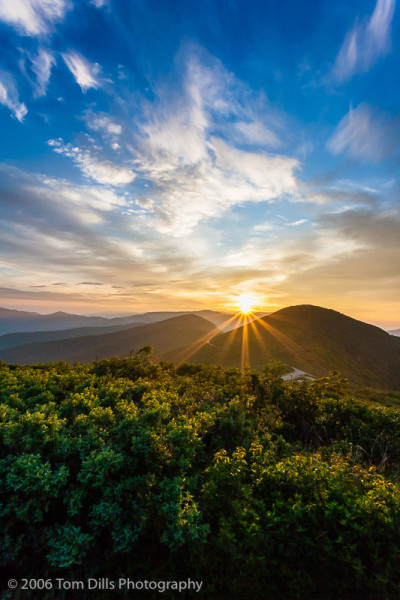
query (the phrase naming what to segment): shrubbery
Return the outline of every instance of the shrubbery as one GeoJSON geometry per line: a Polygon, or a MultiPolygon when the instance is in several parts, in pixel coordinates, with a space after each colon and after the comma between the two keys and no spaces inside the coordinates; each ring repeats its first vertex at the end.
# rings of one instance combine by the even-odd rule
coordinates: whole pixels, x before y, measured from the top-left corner
{"type": "MultiPolygon", "coordinates": [[[[58,363],[25,367],[2,364],[0,368],[1,425],[0,466],[1,492],[1,560],[8,577],[84,579],[91,577],[166,580],[190,578],[204,580],[202,595],[208,599],[233,598],[261,600],[319,598],[399,598],[400,591],[400,486],[398,481],[400,449],[400,410],[348,399],[345,382],[337,375],[307,383],[283,382],[280,365],[270,365],[261,373],[185,364],[176,367],[170,363],[152,364],[147,348],[132,358],[104,360],[88,365],[58,363]]],[[[62,591],[41,591],[40,598],[64,598],[62,591]]],[[[37,598],[39,593],[26,591],[3,597],[37,598]]],[[[114,592],[98,592],[104,600],[119,596],[114,592]]]]}

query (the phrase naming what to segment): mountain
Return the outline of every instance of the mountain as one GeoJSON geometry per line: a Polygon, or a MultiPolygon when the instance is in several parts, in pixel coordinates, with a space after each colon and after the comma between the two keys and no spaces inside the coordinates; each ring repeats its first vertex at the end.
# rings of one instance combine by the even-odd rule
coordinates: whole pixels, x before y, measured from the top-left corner
{"type": "MultiPolygon", "coordinates": [[[[65,334],[75,337],[43,341],[49,333],[43,332],[30,339],[38,342],[0,349],[0,360],[24,364],[65,359],[69,362],[87,361],[114,356],[126,356],[146,345],[154,346],[156,357],[177,362],[184,361],[237,367],[246,364],[260,369],[268,362],[275,359],[289,366],[315,376],[325,376],[332,370],[338,370],[352,382],[356,384],[384,389],[400,389],[400,339],[376,327],[351,318],[333,310],[310,305],[302,305],[285,308],[230,331],[223,332],[207,319],[195,314],[183,314],[169,318],[164,318],[172,313],[160,312],[135,316],[142,319],[164,319],[149,323],[129,326],[113,325],[112,333],[108,327],[72,330],[65,334]]],[[[230,316],[212,311],[213,318],[222,324],[230,316]]],[[[61,330],[50,335],[64,335],[61,330]]],[[[106,319],[107,324],[116,321],[106,319]]],[[[198,311],[205,315],[209,311],[198,311]]]]}
{"type": "MultiPolygon", "coordinates": [[[[139,319],[144,323],[149,323],[163,320],[174,317],[191,314],[199,316],[209,321],[218,327],[227,325],[230,330],[230,322],[236,323],[233,327],[238,326],[238,316],[211,310],[202,310],[200,311],[173,311],[148,312],[135,315],[135,318],[139,319]]],[[[117,319],[119,320],[125,318],[123,317],[117,319]]],[[[115,318],[110,320],[114,322],[115,318]]]]}
{"type": "Polygon", "coordinates": [[[354,319],[332,310],[310,305],[301,305],[282,309],[258,320],[227,333],[207,336],[201,346],[194,345],[165,353],[164,358],[177,361],[184,360],[191,362],[211,364],[220,364],[224,366],[240,366],[243,362],[259,369],[267,362],[274,359],[316,376],[326,376],[330,370],[338,370],[353,383],[385,389],[400,389],[400,340],[379,328],[354,319]]]}
{"type": "Polygon", "coordinates": [[[38,313],[0,308],[0,335],[9,333],[22,332],[43,331],[73,328],[88,326],[96,326],[109,325],[111,320],[101,317],[90,317],[70,314],[61,311],[46,315],[43,315],[38,313]]]}
{"type": "Polygon", "coordinates": [[[394,329],[396,330],[392,330],[388,331],[388,333],[395,336],[400,337],[400,329],[394,329]]]}
{"type": "Polygon", "coordinates": [[[84,327],[49,331],[27,332],[12,333],[6,334],[0,336],[0,350],[13,347],[41,342],[73,338],[77,337],[101,335],[114,332],[144,324],[142,322],[125,325],[113,325],[93,327],[84,327]]]}
{"type": "Polygon", "coordinates": [[[202,316],[216,325],[224,324],[232,315],[210,310],[190,312],[191,311],[159,311],[142,313],[110,318],[103,317],[76,315],[60,311],[45,315],[34,312],[23,311],[0,308],[0,336],[11,333],[55,331],[71,329],[75,329],[83,327],[100,327],[115,326],[145,323],[151,323],[174,317],[191,314],[202,316]]]}
{"type": "Polygon", "coordinates": [[[116,356],[128,356],[147,344],[154,347],[156,357],[160,357],[164,354],[194,343],[215,331],[215,326],[210,322],[196,315],[187,314],[153,323],[131,327],[117,332],[94,335],[27,344],[5,349],[0,351],[0,360],[13,363],[25,364],[63,360],[71,363],[79,361],[86,362],[94,360],[116,356]]]}

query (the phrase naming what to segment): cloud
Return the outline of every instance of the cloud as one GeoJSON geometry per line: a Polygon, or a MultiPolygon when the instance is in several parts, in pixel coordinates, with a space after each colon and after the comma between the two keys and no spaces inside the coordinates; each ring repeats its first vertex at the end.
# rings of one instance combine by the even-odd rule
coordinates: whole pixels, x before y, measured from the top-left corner
{"type": "Polygon", "coordinates": [[[18,121],[22,122],[28,111],[25,104],[19,101],[18,93],[14,81],[8,73],[0,72],[0,103],[7,107],[18,121]]]}
{"type": "Polygon", "coordinates": [[[100,72],[100,66],[96,63],[92,64],[84,57],[76,51],[72,51],[61,54],[67,66],[73,75],[76,81],[84,93],[91,88],[96,88],[100,87],[100,83],[98,80],[98,76],[100,72]]]}
{"type": "Polygon", "coordinates": [[[122,126],[114,121],[109,117],[104,115],[96,115],[90,114],[87,119],[87,124],[90,129],[97,131],[102,131],[107,133],[111,135],[115,135],[119,136],[122,132],[122,126]]]}
{"type": "Polygon", "coordinates": [[[54,55],[49,50],[39,49],[38,54],[34,57],[31,58],[32,70],[36,77],[36,80],[34,86],[34,96],[39,97],[44,96],[46,93],[51,74],[52,68],[56,62],[54,55]]]}
{"type": "Polygon", "coordinates": [[[88,149],[82,149],[71,144],[66,144],[60,139],[56,140],[49,140],[48,144],[53,148],[56,153],[61,154],[72,159],[75,164],[79,167],[85,176],[99,183],[114,186],[122,186],[131,183],[135,177],[135,173],[123,166],[118,165],[108,160],[102,159],[98,159],[92,155],[88,149]]]}
{"type": "Polygon", "coordinates": [[[80,271],[79,262],[95,264],[99,261],[105,264],[113,259],[127,262],[128,253],[132,260],[134,244],[129,238],[129,218],[123,214],[129,206],[130,202],[128,197],[104,186],[76,185],[62,179],[28,174],[16,169],[4,165],[0,167],[1,179],[0,194],[1,226],[1,246],[6,263],[11,256],[13,264],[28,265],[36,264],[36,271],[44,271],[52,265],[53,273],[60,277],[61,272],[57,268],[57,261],[61,270],[63,265],[74,265],[77,270],[79,281],[97,279],[96,272],[80,271]],[[114,221],[122,239],[126,228],[126,247],[122,250],[117,237],[115,242],[109,232],[114,221]],[[110,255],[105,262],[104,256],[110,255]]]}
{"type": "Polygon", "coordinates": [[[269,202],[290,195],[294,198],[297,193],[297,182],[294,172],[301,165],[295,158],[267,152],[271,146],[281,146],[283,142],[278,133],[284,134],[283,116],[272,108],[263,94],[255,94],[225,69],[220,62],[197,48],[189,47],[179,61],[183,67],[181,83],[159,88],[154,102],[146,104],[135,140],[136,173],[152,184],[149,192],[155,204],[152,209],[157,219],[155,226],[159,231],[177,236],[187,236],[201,221],[218,217],[233,207],[248,202],[269,202]],[[243,147],[258,145],[258,152],[246,151],[243,147]]]}
{"type": "MultiPolygon", "coordinates": [[[[400,295],[400,255],[398,251],[398,233],[400,225],[400,214],[398,209],[384,211],[359,208],[337,214],[321,215],[315,224],[316,232],[312,238],[306,236],[297,242],[298,253],[305,256],[299,261],[297,270],[290,269],[288,278],[274,289],[282,294],[283,303],[286,296],[293,303],[315,303],[316,297],[320,305],[330,306],[361,319],[374,322],[398,322],[398,299],[400,295]]],[[[282,272],[288,273],[288,257],[284,257],[281,263],[282,272]]]]}
{"type": "Polygon", "coordinates": [[[75,144],[66,144],[61,140],[50,140],[50,144],[56,152],[72,159],[85,175],[100,183],[115,185],[127,185],[135,179],[139,192],[137,201],[142,213],[158,232],[175,236],[188,236],[200,222],[219,217],[237,205],[249,203],[278,201],[287,196],[297,199],[297,180],[294,172],[301,166],[296,158],[270,152],[271,147],[282,146],[285,135],[284,116],[270,105],[264,94],[256,93],[226,70],[220,62],[200,49],[189,45],[177,56],[176,69],[171,79],[154,88],[154,101],[143,100],[135,102],[135,114],[132,118],[132,101],[120,100],[117,119],[112,114],[96,113],[92,109],[83,116],[93,135],[82,136],[75,144]],[[116,151],[132,168],[117,164],[107,154],[108,149],[116,151]],[[152,203],[143,204],[143,198],[151,198],[152,203]],[[105,148],[104,136],[110,138],[105,148]],[[227,117],[231,124],[228,129],[226,123],[227,117]],[[249,151],[257,145],[257,152],[249,151]]]}
{"type": "Polygon", "coordinates": [[[74,185],[65,180],[41,176],[38,180],[38,185],[28,187],[31,193],[45,193],[47,198],[52,198],[54,202],[63,203],[66,205],[89,209],[102,212],[109,212],[119,207],[123,207],[127,206],[127,201],[125,197],[117,194],[112,190],[104,187],[74,185]],[[43,187],[42,192],[38,191],[43,187]]]}
{"type": "Polygon", "coordinates": [[[0,165],[0,172],[2,183],[0,190],[0,202],[2,215],[6,223],[9,216],[14,214],[19,215],[24,214],[26,223],[39,221],[43,226],[47,223],[56,230],[64,226],[71,231],[83,227],[101,226],[110,215],[121,212],[129,206],[128,197],[124,194],[119,194],[109,187],[94,185],[77,185],[63,179],[25,173],[18,169],[0,165]]]}
{"type": "Polygon", "coordinates": [[[288,223],[289,226],[293,226],[296,227],[301,225],[308,222],[307,221],[306,219],[299,219],[299,220],[292,222],[288,223]]]}
{"type": "Polygon", "coordinates": [[[152,197],[157,207],[153,210],[159,218],[155,226],[160,232],[169,233],[175,236],[185,236],[190,234],[193,229],[200,221],[221,216],[226,211],[238,205],[250,202],[267,202],[280,199],[288,195],[296,195],[297,185],[294,171],[300,166],[296,159],[283,156],[270,156],[242,151],[232,147],[222,140],[215,138],[207,144],[205,158],[196,165],[173,166],[167,161],[160,159],[145,163],[139,167],[156,186],[152,197]]]}
{"type": "Polygon", "coordinates": [[[246,122],[238,121],[234,126],[238,134],[239,139],[250,144],[254,144],[273,147],[278,147],[282,146],[282,141],[275,132],[274,132],[265,125],[256,121],[246,122]]]}
{"type": "MultiPolygon", "coordinates": [[[[0,226],[0,249],[6,269],[2,274],[3,286],[11,288],[47,284],[48,288],[36,296],[27,294],[26,298],[68,304],[73,302],[85,305],[108,305],[113,311],[127,306],[148,308],[164,306],[193,308],[194,296],[198,304],[224,305],[234,289],[242,288],[274,299],[275,304],[314,302],[331,306],[352,313],[355,300],[363,294],[369,302],[382,306],[381,294],[389,295],[399,288],[400,269],[397,243],[400,217],[398,211],[380,213],[378,208],[350,208],[344,213],[322,215],[308,225],[300,227],[285,227],[291,223],[274,218],[273,205],[269,205],[270,221],[256,226],[259,235],[253,235],[244,221],[228,220],[224,231],[212,219],[189,236],[177,237],[159,234],[151,217],[129,212],[134,203],[126,196],[102,185],[74,185],[62,179],[33,176],[4,165],[1,172],[0,196],[2,215],[0,226]],[[84,289],[83,282],[102,283],[80,296],[76,289],[84,289]],[[62,281],[68,285],[52,287],[53,283],[62,281]],[[12,274],[18,269],[18,279],[12,274]]],[[[157,209],[157,203],[143,202],[148,211],[157,209]]],[[[230,168],[230,159],[219,164],[219,168],[230,168]]],[[[279,210],[289,208],[290,204],[284,201],[279,210]]],[[[244,156],[238,155],[232,165],[244,156]]],[[[203,193],[199,190],[199,203],[203,193]]]]}
{"type": "Polygon", "coordinates": [[[330,231],[332,236],[340,236],[352,241],[359,247],[347,256],[338,259],[336,263],[323,265],[319,268],[304,275],[304,282],[310,285],[310,292],[314,294],[321,285],[321,281],[328,296],[340,290],[341,297],[352,304],[358,298],[360,305],[359,310],[365,310],[376,311],[376,306],[381,306],[382,313],[378,319],[384,321],[390,318],[389,311],[395,309],[396,314],[392,317],[398,319],[398,299],[400,295],[400,258],[398,250],[398,233],[400,225],[400,215],[398,210],[379,213],[374,211],[354,210],[339,215],[322,217],[321,224],[325,231],[330,231]]]}
{"type": "Polygon", "coordinates": [[[12,26],[22,35],[35,36],[42,35],[48,33],[54,24],[62,20],[67,12],[72,6],[70,0],[0,0],[0,20],[12,26]]]}
{"type": "MultiPolygon", "coordinates": [[[[214,249],[214,261],[203,270],[205,280],[212,281],[221,290],[242,285],[247,291],[259,289],[264,295],[280,297],[292,282],[296,281],[295,291],[301,294],[298,303],[302,302],[301,293],[308,293],[307,285],[302,282],[303,275],[308,282],[309,274],[318,269],[331,268],[340,261],[347,259],[366,246],[365,240],[349,238],[345,232],[339,231],[330,225],[320,223],[319,228],[295,228],[290,236],[285,228],[274,225],[273,230],[276,235],[266,235],[254,237],[248,236],[242,244],[236,244],[232,250],[217,257],[214,249]]],[[[316,296],[314,286],[314,300],[308,299],[315,304],[315,297],[322,297],[323,290],[316,296]]],[[[258,231],[264,231],[261,226],[258,231]]],[[[269,227],[265,230],[269,233],[269,227]]],[[[316,280],[313,285],[317,285],[316,280]]]]}
{"type": "Polygon", "coordinates": [[[161,239],[151,228],[142,233],[147,224],[141,224],[140,217],[128,211],[132,201],[126,194],[119,194],[104,186],[74,185],[64,180],[29,174],[6,165],[0,165],[0,251],[3,260],[0,268],[3,286],[28,288],[32,285],[51,285],[55,282],[63,282],[68,285],[60,287],[58,296],[34,296],[44,300],[99,305],[104,304],[115,310],[116,302],[120,308],[130,303],[136,306],[140,303],[143,308],[162,302],[167,306],[174,302],[161,289],[171,276],[170,269],[178,274],[189,260],[180,253],[179,246],[170,246],[170,239],[161,239]],[[89,291],[80,296],[73,287],[82,282],[102,282],[105,286],[95,294],[89,291]],[[121,299],[121,286],[127,287],[121,299]],[[133,228],[138,224],[138,230],[133,228]]]}
{"type": "Polygon", "coordinates": [[[167,92],[165,99],[162,98],[163,92],[161,90],[161,97],[156,106],[149,106],[144,116],[145,120],[139,126],[145,152],[150,156],[161,156],[171,164],[194,164],[205,158],[207,153],[206,144],[206,130],[208,122],[204,109],[203,101],[200,93],[192,88],[178,99],[171,98],[167,92]]]}
{"type": "Polygon", "coordinates": [[[156,100],[147,104],[140,127],[140,133],[145,143],[145,149],[154,155],[161,154],[170,162],[176,164],[193,164],[205,159],[208,152],[207,143],[210,137],[220,137],[231,140],[234,144],[258,145],[265,149],[282,146],[286,133],[283,114],[271,106],[268,100],[262,92],[256,93],[224,68],[221,62],[198,47],[189,44],[185,46],[178,55],[177,60],[180,70],[180,84],[175,80],[169,85],[156,88],[156,100]]]}
{"type": "Polygon", "coordinates": [[[333,71],[333,77],[339,82],[343,82],[349,80],[354,74],[367,72],[377,61],[380,57],[386,54],[390,49],[390,44],[391,24],[395,8],[395,0],[377,0],[375,8],[370,18],[363,22],[356,21],[353,27],[347,34],[337,56],[333,71]]]}
{"type": "Polygon", "coordinates": [[[297,159],[281,155],[269,155],[261,153],[246,152],[230,146],[221,139],[213,139],[211,148],[216,158],[216,166],[229,176],[237,179],[241,184],[240,188],[247,187],[242,200],[247,200],[247,193],[255,201],[262,201],[280,198],[286,194],[296,194],[297,184],[294,174],[294,170],[300,168],[297,159]]]}
{"type": "MultiPolygon", "coordinates": [[[[398,234],[400,226],[400,209],[397,207],[392,209],[380,212],[372,210],[360,209],[355,209],[334,215],[322,215],[319,219],[320,224],[326,228],[331,227],[345,235],[348,238],[363,244],[366,249],[375,251],[379,248],[383,249],[393,248],[393,255],[397,255],[396,265],[397,273],[400,273],[400,257],[398,253],[398,234]]],[[[380,268],[384,268],[383,261],[380,268]]]]}
{"type": "Polygon", "coordinates": [[[256,225],[253,227],[254,231],[259,232],[275,231],[275,226],[273,223],[269,222],[264,222],[266,223],[261,223],[256,225]]]}
{"type": "Polygon", "coordinates": [[[363,102],[355,109],[351,108],[347,114],[342,118],[332,135],[327,142],[328,149],[334,154],[339,154],[344,153],[353,158],[369,161],[376,162],[394,154],[399,144],[400,136],[399,123],[392,121],[384,115],[380,114],[363,102]]]}

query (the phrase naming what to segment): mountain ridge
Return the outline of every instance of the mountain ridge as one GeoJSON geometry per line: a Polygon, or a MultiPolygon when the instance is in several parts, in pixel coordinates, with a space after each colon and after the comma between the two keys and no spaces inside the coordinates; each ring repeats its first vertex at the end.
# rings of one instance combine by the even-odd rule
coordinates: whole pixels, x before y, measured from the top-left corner
{"type": "Polygon", "coordinates": [[[136,325],[116,332],[64,339],[53,341],[47,341],[8,348],[0,351],[0,360],[13,363],[28,364],[35,362],[51,362],[61,360],[69,362],[88,362],[102,358],[109,358],[115,356],[128,356],[144,346],[149,345],[154,346],[155,356],[160,357],[167,350],[172,351],[176,348],[184,346],[216,330],[214,324],[196,315],[189,314],[142,325],[136,325]]]}
{"type": "MultiPolygon", "coordinates": [[[[193,348],[182,348],[174,354],[180,360],[187,360],[198,363],[217,364],[224,366],[239,366],[244,363],[260,369],[269,360],[276,360],[316,376],[325,376],[332,370],[338,370],[353,383],[381,387],[387,389],[400,389],[400,340],[376,326],[368,324],[333,310],[311,305],[298,305],[291,307],[287,307],[228,333],[217,334],[193,353],[193,348]]],[[[163,358],[172,359],[172,353],[167,353],[163,358]]]]}
{"type": "Polygon", "coordinates": [[[78,315],[61,311],[48,314],[42,314],[35,312],[22,311],[0,307],[0,336],[15,333],[37,333],[47,331],[51,331],[64,330],[83,327],[103,327],[121,325],[128,325],[138,323],[149,323],[187,314],[196,314],[201,317],[206,312],[205,318],[218,326],[229,320],[232,315],[218,311],[205,310],[195,311],[156,311],[141,313],[117,317],[107,317],[78,315]]]}
{"type": "Polygon", "coordinates": [[[270,360],[277,360],[289,366],[318,377],[327,375],[332,370],[338,370],[354,384],[385,389],[400,389],[400,339],[373,325],[368,324],[333,310],[312,305],[298,305],[284,308],[230,331],[223,332],[209,321],[195,314],[185,314],[154,322],[119,328],[111,333],[94,331],[84,336],[22,345],[0,350],[0,360],[25,364],[32,362],[44,362],[64,359],[68,362],[81,361],[85,362],[113,356],[125,356],[145,345],[154,346],[156,358],[178,363],[183,361],[198,363],[215,364],[227,367],[242,367],[247,364],[259,370],[270,360]]]}

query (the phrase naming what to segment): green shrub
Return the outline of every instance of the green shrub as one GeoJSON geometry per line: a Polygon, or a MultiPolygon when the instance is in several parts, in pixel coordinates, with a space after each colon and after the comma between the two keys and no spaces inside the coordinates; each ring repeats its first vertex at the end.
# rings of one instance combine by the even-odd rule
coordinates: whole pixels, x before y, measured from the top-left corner
{"type": "MultiPolygon", "coordinates": [[[[91,577],[166,580],[191,578],[203,580],[204,598],[300,599],[397,598],[400,592],[400,486],[399,482],[400,434],[400,409],[348,398],[346,383],[338,374],[311,382],[284,382],[281,365],[269,365],[261,374],[212,366],[153,364],[147,348],[131,358],[99,361],[90,365],[58,363],[28,367],[0,365],[0,474],[1,562],[8,577],[84,579],[91,577]]],[[[44,591],[42,598],[71,598],[71,591],[44,591]]],[[[37,598],[37,591],[27,591],[12,598],[37,598]]],[[[115,592],[101,591],[102,599],[115,598],[115,592]]],[[[165,591],[165,598],[176,597],[165,591]]]]}

